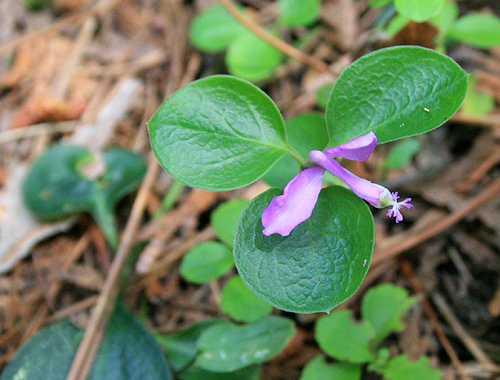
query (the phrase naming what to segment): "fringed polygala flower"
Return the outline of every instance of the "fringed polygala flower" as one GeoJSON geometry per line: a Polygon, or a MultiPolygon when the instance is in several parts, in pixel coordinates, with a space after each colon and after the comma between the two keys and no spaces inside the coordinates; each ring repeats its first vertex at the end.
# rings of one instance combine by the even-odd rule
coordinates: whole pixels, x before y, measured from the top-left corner
{"type": "Polygon", "coordinates": [[[333,148],[326,149],[322,151],[314,150],[310,152],[310,159],[318,165],[302,171],[287,184],[282,195],[274,197],[269,205],[262,214],[263,232],[266,236],[276,233],[287,237],[295,227],[310,217],[315,206],[322,187],[322,181],[326,169],[345,182],[356,195],[378,208],[389,207],[388,216],[394,216],[397,223],[403,220],[403,216],[400,211],[401,207],[411,208],[411,197],[399,202],[398,192],[392,193],[384,187],[357,176],[343,168],[334,158],[339,157],[361,161],[367,160],[378,142],[375,134],[371,132],[351,141],[333,148]]]}

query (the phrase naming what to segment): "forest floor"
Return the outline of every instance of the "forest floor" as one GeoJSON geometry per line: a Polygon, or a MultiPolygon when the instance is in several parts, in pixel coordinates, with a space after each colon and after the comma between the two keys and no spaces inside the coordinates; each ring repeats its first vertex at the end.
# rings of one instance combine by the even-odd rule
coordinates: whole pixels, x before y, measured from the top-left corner
{"type": "MultiPolygon", "coordinates": [[[[87,214],[53,226],[36,224],[21,236],[8,235],[34,221],[21,212],[5,221],[6,203],[0,206],[0,267],[0,368],[6,365],[22,344],[44,327],[68,317],[82,327],[87,326],[94,305],[103,292],[118,290],[118,282],[107,284],[114,259],[134,251],[138,261],[123,289],[127,305],[144,318],[150,331],[168,333],[202,320],[224,316],[218,304],[223,281],[201,286],[187,283],[179,275],[179,263],[184,253],[200,242],[216,239],[208,218],[220,202],[237,197],[251,198],[267,188],[260,182],[241,190],[220,193],[184,188],[169,211],[154,219],[173,180],[158,164],[151,152],[146,123],[164,100],[179,88],[200,77],[225,72],[223,55],[202,54],[188,43],[189,21],[211,2],[202,0],[53,0],[53,7],[31,12],[18,0],[0,1],[0,189],[5,203],[20,195],[18,173],[52,143],[89,129],[103,128],[97,144],[129,148],[148,159],[148,172],[139,190],[123,199],[117,212],[121,237],[116,257],[92,218],[87,214]]],[[[405,214],[405,222],[395,225],[383,217],[383,211],[375,210],[376,240],[373,264],[359,292],[342,306],[358,311],[361,297],[368,287],[388,281],[406,287],[420,302],[406,315],[406,329],[388,342],[388,346],[415,359],[424,354],[430,356],[433,364],[443,370],[444,378],[494,379],[500,375],[500,108],[480,118],[459,113],[444,126],[424,136],[422,146],[410,164],[381,178],[377,166],[389,149],[379,148],[371,160],[355,169],[373,181],[386,183],[413,198],[415,207],[405,214]]],[[[362,55],[381,47],[404,43],[432,47],[432,30],[414,26],[405,29],[393,39],[383,39],[371,28],[380,11],[368,7],[367,1],[324,0],[321,31],[308,44],[305,54],[325,62],[337,72],[362,55]]],[[[314,90],[333,79],[330,73],[290,60],[278,68],[272,78],[259,84],[274,100],[286,118],[317,108],[314,90]]],[[[320,352],[313,337],[314,322],[320,315],[287,315],[297,322],[299,332],[284,352],[264,365],[263,379],[298,379],[304,364],[320,352]]],[[[489,92],[500,105],[500,48],[482,50],[456,43],[447,53],[478,79],[478,89],[489,92]]],[[[275,3],[267,0],[245,0],[257,22],[264,23],[276,17],[275,3]]],[[[459,1],[461,12],[487,10],[500,13],[497,2],[459,1]]]]}

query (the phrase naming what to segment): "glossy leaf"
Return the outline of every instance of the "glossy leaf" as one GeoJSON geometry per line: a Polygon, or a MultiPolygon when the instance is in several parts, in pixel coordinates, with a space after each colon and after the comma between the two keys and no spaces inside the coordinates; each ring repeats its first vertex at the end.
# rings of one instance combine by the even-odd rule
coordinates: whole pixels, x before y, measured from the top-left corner
{"type": "Polygon", "coordinates": [[[103,154],[103,159],[105,166],[104,172],[98,178],[87,178],[82,171],[82,167],[94,160],[92,153],[85,148],[63,143],[52,146],[36,161],[26,176],[23,186],[23,197],[26,205],[33,215],[42,220],[53,220],[65,217],[80,212],[88,212],[92,214],[105,233],[108,240],[114,248],[117,244],[117,235],[114,217],[114,210],[118,202],[127,194],[137,188],[142,181],[146,171],[146,166],[142,158],[133,152],[119,148],[110,149],[103,154]]]}
{"type": "Polygon", "coordinates": [[[184,380],[260,380],[261,366],[257,365],[252,365],[235,371],[229,372],[214,372],[208,371],[200,367],[194,365],[189,367],[178,375],[179,379],[184,380]]]}
{"type": "Polygon", "coordinates": [[[450,30],[448,35],[452,38],[481,48],[489,48],[497,46],[500,46],[500,18],[494,15],[477,13],[472,13],[459,18],[450,30]]]}
{"type": "Polygon", "coordinates": [[[357,323],[353,321],[351,310],[342,310],[340,311],[335,311],[330,314],[322,317],[316,322],[315,337],[321,349],[331,356],[339,360],[344,360],[353,363],[362,363],[372,361],[375,357],[371,345],[372,340],[375,338],[375,331],[371,324],[365,322],[357,323]]]}
{"type": "MultiPolygon", "coordinates": [[[[107,327],[99,350],[88,380],[133,380],[137,379],[164,380],[169,380],[173,378],[164,354],[154,339],[129,311],[122,306],[118,305],[107,327]]],[[[66,380],[74,356],[83,336],[83,331],[68,321],[62,321],[43,330],[22,346],[0,375],[1,380],[21,379],[40,380],[66,380]]]]}
{"type": "Polygon", "coordinates": [[[229,44],[237,38],[239,34],[243,33],[246,29],[220,4],[215,4],[198,14],[191,23],[189,31],[189,37],[194,46],[203,51],[208,52],[220,52],[225,50],[229,44]]]}
{"type": "Polygon", "coordinates": [[[418,22],[422,22],[427,20],[438,13],[441,9],[444,3],[444,0],[394,0],[395,6],[398,12],[407,18],[414,21],[418,22]]]}
{"type": "Polygon", "coordinates": [[[279,5],[283,22],[287,25],[292,26],[306,26],[318,20],[321,8],[321,0],[279,0],[279,5]]]}
{"type": "MultiPolygon", "coordinates": [[[[306,161],[309,160],[309,152],[314,149],[323,150],[328,142],[328,135],[325,118],[323,114],[316,112],[309,112],[297,116],[287,120],[285,124],[289,143],[303,156],[306,161]]],[[[296,160],[289,156],[284,156],[264,175],[262,179],[271,186],[279,188],[284,188],[288,182],[296,176],[301,169],[296,160]]]]}
{"type": "Polygon", "coordinates": [[[367,205],[350,191],[339,186],[332,186],[322,190],[311,218],[299,225],[286,238],[277,234],[264,236],[261,220],[262,213],[273,197],[280,194],[281,190],[271,189],[255,198],[243,212],[236,233],[234,251],[235,263],[242,279],[248,287],[258,295],[279,309],[300,313],[327,312],[346,300],[357,290],[367,273],[373,249],[374,230],[373,217],[367,205]]]}
{"type": "Polygon", "coordinates": [[[390,360],[386,368],[382,372],[384,376],[387,380],[420,380],[424,379],[429,380],[437,380],[441,379],[441,372],[437,369],[433,369],[430,364],[430,359],[424,356],[420,357],[418,361],[410,362],[406,355],[399,355],[390,360]]]}
{"type": "Polygon", "coordinates": [[[216,191],[229,190],[245,186],[257,180],[284,154],[291,149],[287,143],[284,122],[274,102],[262,91],[250,83],[240,79],[228,76],[212,76],[191,83],[175,93],[163,104],[148,123],[152,147],[159,162],[174,178],[190,186],[216,191]]]}
{"type": "Polygon", "coordinates": [[[269,78],[273,73],[276,68],[281,62],[283,58],[283,53],[257,36],[253,33],[249,31],[245,31],[238,35],[236,39],[229,45],[226,55],[226,63],[231,74],[253,82],[257,82],[269,78]]]}
{"type": "Polygon", "coordinates": [[[157,341],[166,353],[168,360],[174,371],[180,371],[194,360],[198,352],[197,341],[202,332],[212,326],[222,323],[227,323],[220,320],[208,320],[197,323],[186,328],[167,335],[156,335],[155,337],[157,341]]]}
{"type": "Polygon", "coordinates": [[[174,380],[165,356],[161,348],[154,338],[136,318],[136,317],[119,302],[105,331],[102,343],[92,369],[89,380],[133,380],[137,379],[160,380],[174,380]]]}
{"type": "Polygon", "coordinates": [[[198,284],[206,283],[217,279],[225,274],[234,267],[232,252],[225,246],[216,242],[207,242],[194,247],[186,254],[183,259],[180,266],[180,273],[182,277],[188,281],[198,284]]]}
{"type": "Polygon", "coordinates": [[[317,356],[306,364],[301,375],[300,380],[324,380],[328,379],[337,380],[360,380],[361,378],[362,367],[359,365],[346,362],[328,363],[325,356],[317,356]]]}
{"type": "Polygon", "coordinates": [[[211,215],[210,222],[220,240],[229,247],[232,247],[234,243],[234,236],[239,218],[244,209],[249,202],[247,199],[233,199],[220,205],[211,215]]]}
{"type": "Polygon", "coordinates": [[[450,58],[432,50],[413,46],[402,46],[379,50],[361,58],[344,70],[334,86],[327,108],[326,117],[330,135],[329,146],[336,146],[372,131],[378,136],[379,144],[427,132],[436,128],[449,119],[459,108],[466,94],[468,77],[467,73],[450,58]]]}
{"type": "Polygon", "coordinates": [[[387,283],[368,290],[363,299],[361,307],[363,319],[370,323],[375,332],[375,337],[374,344],[376,345],[386,338],[390,333],[402,330],[404,326],[401,320],[402,315],[412,305],[416,302],[416,299],[408,296],[406,289],[387,283]]]}
{"type": "Polygon", "coordinates": [[[256,296],[253,292],[249,290],[238,275],[236,275],[227,282],[222,291],[221,296],[221,310],[230,315],[233,320],[240,322],[253,322],[271,313],[273,308],[269,303],[256,296]]]}
{"type": "Polygon", "coordinates": [[[198,346],[200,353],[196,361],[196,365],[213,372],[231,372],[251,365],[265,362],[278,354],[285,346],[295,333],[294,321],[281,317],[275,316],[268,316],[246,326],[230,325],[220,325],[211,327],[203,333],[198,341],[198,346]]]}

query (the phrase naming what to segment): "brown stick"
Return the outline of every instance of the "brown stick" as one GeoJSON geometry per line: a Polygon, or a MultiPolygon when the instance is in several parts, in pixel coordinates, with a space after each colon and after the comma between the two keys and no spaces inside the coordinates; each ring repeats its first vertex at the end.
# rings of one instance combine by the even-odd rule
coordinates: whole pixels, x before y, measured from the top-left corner
{"type": "Polygon", "coordinates": [[[424,309],[430,320],[435,332],[449,357],[460,374],[461,378],[464,380],[471,380],[469,376],[465,372],[465,370],[461,362],[443,330],[437,316],[428,300],[427,296],[420,282],[414,272],[410,264],[406,260],[402,260],[401,266],[405,274],[409,279],[416,293],[422,295],[422,302],[424,309]]]}
{"type": "Polygon", "coordinates": [[[425,241],[452,226],[468,215],[474,210],[491,200],[499,196],[500,192],[500,179],[497,179],[489,186],[460,209],[446,217],[432,227],[408,237],[404,240],[382,250],[376,250],[373,258],[372,265],[376,265],[409,249],[425,241]]]}
{"type": "Polygon", "coordinates": [[[130,217],[123,233],[121,241],[107,278],[93,312],[81,343],[73,361],[67,380],[85,380],[91,368],[93,358],[101,341],[102,336],[102,332],[109,318],[118,293],[120,274],[131,250],[135,235],[141,221],[143,211],[146,205],[150,189],[157,176],[159,170],[159,166],[155,158],[152,156],[146,176],[139,191],[133,206],[130,217]]]}
{"type": "Polygon", "coordinates": [[[220,2],[235,19],[253,33],[279,50],[288,56],[308,66],[321,73],[329,73],[334,76],[338,76],[339,73],[331,69],[327,64],[322,61],[318,60],[311,56],[304,53],[280,39],[271,34],[250,19],[244,16],[230,0],[219,0],[220,2]]]}

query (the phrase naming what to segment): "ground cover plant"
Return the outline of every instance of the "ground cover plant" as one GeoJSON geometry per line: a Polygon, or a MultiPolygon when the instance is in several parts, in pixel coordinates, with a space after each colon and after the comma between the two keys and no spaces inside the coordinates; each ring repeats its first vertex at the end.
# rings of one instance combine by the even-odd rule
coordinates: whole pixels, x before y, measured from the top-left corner
{"type": "Polygon", "coordinates": [[[0,379],[60,379],[302,379],[383,379],[495,378],[498,374],[499,258],[498,103],[500,99],[499,15],[495,2],[433,0],[419,1],[281,0],[203,1],[68,0],[40,1],[3,0],[0,6],[0,107],[0,379]]]}

